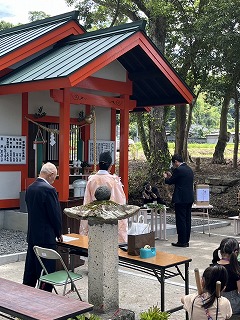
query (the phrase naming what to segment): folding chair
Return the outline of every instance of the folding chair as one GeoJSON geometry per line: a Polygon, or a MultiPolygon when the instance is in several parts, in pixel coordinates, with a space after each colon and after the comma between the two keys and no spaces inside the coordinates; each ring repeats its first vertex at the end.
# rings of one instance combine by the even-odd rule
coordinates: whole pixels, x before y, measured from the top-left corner
{"type": "Polygon", "coordinates": [[[63,295],[66,295],[66,288],[67,284],[71,284],[71,287],[74,288],[80,300],[82,301],[82,299],[78,290],[74,282],[82,278],[82,274],[77,274],[68,270],[61,256],[55,250],[51,249],[49,249],[37,246],[34,246],[34,251],[42,268],[41,274],[38,281],[38,288],[40,288],[41,281],[42,282],[46,282],[44,283],[52,284],[55,291],[57,295],[58,293],[55,287],[56,286],[64,286],[63,295]],[[48,259],[59,260],[62,265],[63,269],[49,274],[44,264],[42,259],[48,259]]]}

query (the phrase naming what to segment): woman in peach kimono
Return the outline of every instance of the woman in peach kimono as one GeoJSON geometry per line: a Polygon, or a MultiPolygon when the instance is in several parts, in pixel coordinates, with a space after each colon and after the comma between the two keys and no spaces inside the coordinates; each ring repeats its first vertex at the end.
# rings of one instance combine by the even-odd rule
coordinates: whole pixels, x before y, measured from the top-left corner
{"type": "MultiPolygon", "coordinates": [[[[96,174],[89,176],[84,196],[84,200],[83,204],[85,205],[97,199],[94,196],[96,189],[100,186],[106,186],[110,188],[111,192],[111,196],[110,200],[122,205],[126,203],[126,197],[123,190],[123,186],[118,176],[110,173],[112,163],[112,159],[111,155],[109,151],[100,154],[99,159],[99,170],[96,174]]],[[[127,232],[128,228],[127,219],[123,219],[118,221],[118,243],[127,243],[127,232]]],[[[84,235],[88,235],[88,222],[85,220],[81,220],[79,233],[84,235]]]]}

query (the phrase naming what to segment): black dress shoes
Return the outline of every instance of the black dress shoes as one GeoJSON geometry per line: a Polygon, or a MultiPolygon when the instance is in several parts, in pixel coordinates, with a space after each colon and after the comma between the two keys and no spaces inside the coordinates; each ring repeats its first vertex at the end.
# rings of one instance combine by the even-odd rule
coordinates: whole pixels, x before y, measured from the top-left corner
{"type": "Polygon", "coordinates": [[[189,247],[189,243],[183,243],[183,244],[178,242],[176,243],[171,243],[172,246],[179,247],[189,247]]]}

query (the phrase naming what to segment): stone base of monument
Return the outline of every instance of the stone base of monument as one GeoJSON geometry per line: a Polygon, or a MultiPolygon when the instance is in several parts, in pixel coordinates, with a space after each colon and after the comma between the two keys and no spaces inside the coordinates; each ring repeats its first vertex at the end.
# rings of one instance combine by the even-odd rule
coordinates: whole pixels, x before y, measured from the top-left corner
{"type": "Polygon", "coordinates": [[[90,312],[97,315],[103,320],[135,320],[135,313],[133,311],[125,309],[119,309],[116,311],[114,311],[102,314],[96,313],[94,312],[90,312]]]}

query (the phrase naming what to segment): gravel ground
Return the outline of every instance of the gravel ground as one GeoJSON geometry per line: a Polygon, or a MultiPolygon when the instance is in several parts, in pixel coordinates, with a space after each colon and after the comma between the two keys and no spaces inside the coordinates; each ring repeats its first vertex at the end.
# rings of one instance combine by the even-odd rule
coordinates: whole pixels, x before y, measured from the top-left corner
{"type": "Polygon", "coordinates": [[[8,230],[4,229],[0,229],[0,255],[5,255],[10,254],[23,252],[27,250],[26,233],[21,231],[8,230]]]}
{"type": "MultiPolygon", "coordinates": [[[[11,254],[16,253],[23,252],[27,250],[26,233],[21,231],[8,230],[4,229],[0,229],[0,256],[3,255],[11,254]]],[[[207,220],[198,219],[194,218],[196,219],[192,219],[192,226],[198,226],[204,224],[202,223],[207,224],[207,220]]],[[[167,224],[171,224],[175,225],[175,219],[174,215],[168,215],[167,218],[167,224]]],[[[211,224],[219,222],[218,220],[213,220],[209,222],[211,223],[211,224]]]]}

